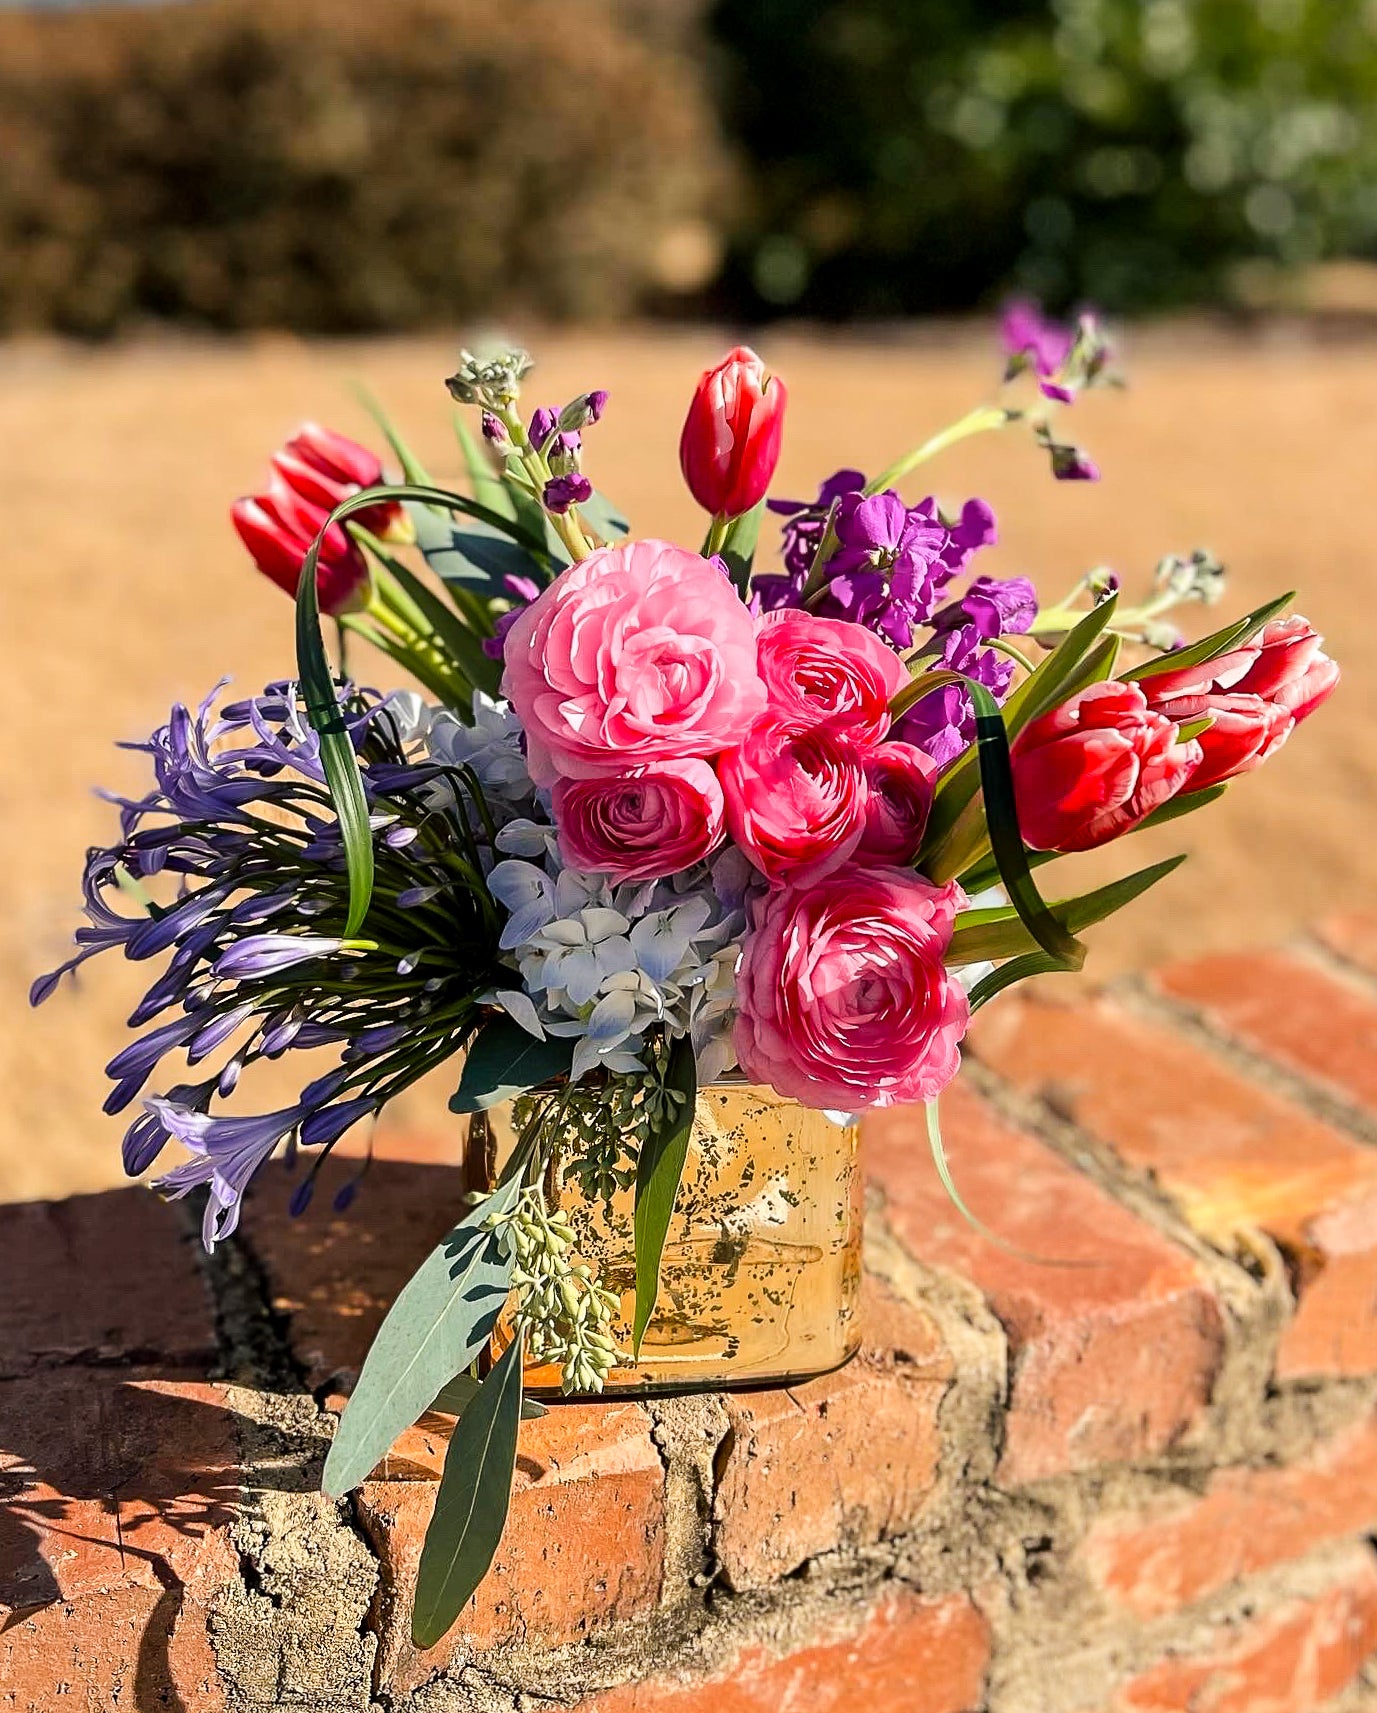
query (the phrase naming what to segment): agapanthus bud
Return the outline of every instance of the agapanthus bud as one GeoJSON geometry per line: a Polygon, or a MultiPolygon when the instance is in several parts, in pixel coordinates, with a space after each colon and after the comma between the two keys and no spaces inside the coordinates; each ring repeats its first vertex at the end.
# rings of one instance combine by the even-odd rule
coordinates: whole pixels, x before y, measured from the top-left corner
{"type": "MultiPolygon", "coordinates": [[[[382,463],[370,449],[317,424],[307,422],[271,458],[272,467],[283,482],[305,501],[328,511],[363,490],[383,481],[382,463]]],[[[414,526],[400,502],[388,501],[354,514],[354,520],[379,538],[407,545],[415,540],[414,526]]]]}
{"type": "MultiPolygon", "coordinates": [[[[231,520],[259,570],[294,599],[305,558],[329,512],[300,498],[279,479],[267,493],[240,499],[231,508],[231,520]]],[[[362,609],[367,603],[370,580],[367,562],[358,544],[337,524],[326,531],[317,563],[317,588],[321,611],[335,616],[362,609]]]]}
{"type": "Polygon", "coordinates": [[[680,444],[680,463],[687,484],[697,503],[714,516],[730,519],[750,511],[764,496],[778,462],[787,392],[781,378],[768,373],[761,359],[747,347],[738,346],[700,378],[683,427],[680,444]]]}

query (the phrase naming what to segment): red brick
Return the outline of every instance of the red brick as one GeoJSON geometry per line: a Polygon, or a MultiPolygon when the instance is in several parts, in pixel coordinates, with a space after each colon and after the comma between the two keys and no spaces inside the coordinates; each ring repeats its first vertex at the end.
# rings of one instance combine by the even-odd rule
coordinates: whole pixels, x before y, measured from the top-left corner
{"type": "Polygon", "coordinates": [[[1331,977],[1316,965],[1278,951],[1213,956],[1167,967],[1152,979],[1162,993],[1191,1007],[1218,1029],[1270,1059],[1361,1106],[1377,1112],[1377,1000],[1354,985],[1331,977]]]}
{"type": "Polygon", "coordinates": [[[214,1708],[224,1705],[206,1632],[206,1609],[217,1591],[238,1574],[238,1558],[227,1532],[241,1494],[231,1417],[219,1387],[130,1371],[64,1369],[44,1376],[0,1383],[0,1486],[7,1500],[0,1517],[0,1708],[49,1713],[55,1706],[101,1713],[114,1706],[214,1708]]]}
{"type": "Polygon", "coordinates": [[[1303,1555],[1322,1544],[1369,1532],[1377,1525],[1377,1419],[1368,1418],[1327,1441],[1302,1462],[1285,1468],[1227,1469],[1217,1474],[1201,1499],[1182,1494],[1135,1513],[1104,1516],[1092,1527],[1084,1547],[1087,1565],[1111,1597],[1144,1618],[1176,1610],[1243,1577],[1303,1555]]]}
{"type": "Polygon", "coordinates": [[[724,1396],[731,1429],[722,1454],[714,1512],[714,1550],[727,1582],[737,1590],[764,1586],[790,1573],[812,1556],[847,1542],[871,1543],[914,1527],[936,1482],[941,1449],[937,1411],[953,1375],[953,1362],[933,1319],[897,1300],[880,1283],[867,1279],[865,1345],[856,1359],[841,1371],[798,1386],[724,1396]]]}
{"type": "Polygon", "coordinates": [[[303,1218],[290,1218],[285,1195],[256,1193],[244,1221],[245,1236],[264,1268],[274,1308],[285,1317],[292,1350],[314,1390],[334,1383],[350,1390],[378,1326],[407,1279],[464,1213],[462,1175],[456,1167],[380,1158],[372,1165],[349,1212],[339,1216],[315,1205],[303,1218]]]}
{"type": "Polygon", "coordinates": [[[1210,1287],[1187,1256],[1039,1143],[998,1121],[983,1101],[958,1083],[943,1098],[943,1133],[954,1177],[970,1209],[1009,1244],[1070,1265],[1048,1265],[1014,1256],[971,1228],[947,1199],[930,1161],[923,1111],[913,1108],[874,1113],[864,1128],[867,1171],[884,1192],[887,1222],[917,1259],[958,1271],[978,1285],[1007,1331],[1012,1362],[1011,1391],[1001,1477],[1011,1483],[1156,1454],[1173,1443],[1207,1403],[1222,1348],[1222,1318],[1210,1287]]]}
{"type": "Polygon", "coordinates": [[[458,1650],[487,1649],[517,1640],[548,1648],[578,1641],[609,1622],[645,1616],[655,1608],[663,1578],[664,1472],[646,1411],[630,1401],[603,1405],[555,1405],[545,1417],[522,1423],[512,1504],[506,1531],[488,1577],[450,1635],[435,1648],[418,1655],[409,1641],[409,1616],[424,1533],[429,1522],[450,1423],[432,1416],[411,1432],[358,1495],[359,1517],[382,1564],[385,1603],[380,1650],[381,1687],[396,1695],[407,1693],[440,1669],[458,1650]]]}
{"type": "Polygon", "coordinates": [[[1210,1645],[1190,1654],[1165,1659],[1120,1688],[1113,1707],[1120,1713],[1312,1713],[1350,1685],[1377,1644],[1377,1572],[1370,1551],[1356,1548],[1339,1581],[1322,1593],[1304,1600],[1293,1600],[1237,1626],[1216,1626],[1210,1645]]]}
{"type": "Polygon", "coordinates": [[[990,1647],[988,1626],[964,1594],[929,1600],[897,1592],[876,1606],[860,1629],[833,1627],[823,1639],[778,1659],[757,1648],[740,1655],[727,1675],[707,1680],[649,1679],[599,1694],[578,1704],[572,1713],[851,1713],[864,1707],[876,1713],[971,1713],[981,1706],[990,1647]]]}
{"type": "Polygon", "coordinates": [[[1244,1246],[1261,1231],[1276,1241],[1291,1258],[1298,1299],[1296,1314],[1281,1340],[1277,1369],[1280,1378],[1355,1375],[1377,1370],[1377,1153],[1350,1140],[1291,1103],[1245,1079],[1181,1036],[1135,1017],[1108,999],[1068,1006],[1008,994],[982,1014],[972,1045],[982,1060],[1023,1089],[1042,1094],[1136,1169],[1150,1173],[1196,1231],[1227,1253],[1244,1246]]]}
{"type": "Polygon", "coordinates": [[[0,1209],[0,1379],[24,1375],[49,1366],[76,1361],[137,1361],[199,1367],[213,1360],[216,1344],[209,1298],[181,1214],[142,1188],[73,1197],[65,1201],[10,1204],[0,1209]]]}
{"type": "Polygon", "coordinates": [[[1377,913],[1352,913],[1329,918],[1316,929],[1318,939],[1338,957],[1373,975],[1377,975],[1377,913]]]}

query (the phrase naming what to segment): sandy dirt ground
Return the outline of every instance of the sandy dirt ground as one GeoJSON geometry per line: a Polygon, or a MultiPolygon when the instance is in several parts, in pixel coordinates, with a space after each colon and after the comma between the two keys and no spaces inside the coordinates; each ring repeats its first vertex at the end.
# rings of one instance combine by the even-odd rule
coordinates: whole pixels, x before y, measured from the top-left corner
{"type": "MultiPolygon", "coordinates": [[[[51,1196],[117,1182],[122,1121],[101,1116],[102,1065],[122,1043],[137,971],[123,964],[100,967],[32,1015],[24,999],[31,976],[59,961],[75,921],[82,850],[110,833],[113,812],[90,794],[92,785],[134,786],[138,762],[111,743],[147,734],[174,698],[196,699],[224,672],[246,687],[292,671],[290,607],[246,562],[225,516],[229,500],[260,482],[268,452],[298,420],[313,415],[364,437],[368,428],[348,386],[366,376],[440,475],[455,473],[443,384],[457,343],[440,337],[359,345],[264,341],[245,346],[164,342],[94,353],[45,344],[0,347],[0,450],[4,470],[3,673],[6,737],[0,761],[5,866],[0,968],[0,1198],[51,1196]]],[[[1373,613],[1377,526],[1377,342],[1323,340],[1293,329],[1246,339],[1195,328],[1158,328],[1126,339],[1132,390],[1077,407],[1077,432],[1107,471],[1099,487],[1054,485],[1041,455],[1021,437],[991,437],[948,452],[930,471],[946,500],[982,493],[998,508],[1002,538],[988,569],[1030,574],[1049,598],[1095,562],[1143,579],[1161,552],[1209,544],[1232,566],[1229,606],[1240,610],[1293,585],[1347,670],[1340,697],[1275,761],[1206,816],[1077,861],[1086,885],[1184,846],[1194,860],[1149,899],[1095,932],[1090,974],[1103,977],[1202,948],[1277,941],[1324,911],[1367,904],[1377,882],[1377,636],[1373,613]]],[[[778,334],[767,353],[791,384],[791,415],[778,491],[803,493],[843,461],[876,469],[988,392],[998,361],[983,331],[924,329],[888,341],[778,334]]],[[[558,401],[592,385],[611,388],[612,408],[590,440],[591,470],[644,531],[695,540],[702,525],[679,483],[675,450],[683,407],[696,372],[725,344],[706,330],[540,338],[536,397],[558,401]]],[[[452,1128],[441,1086],[418,1091],[384,1122],[389,1130],[452,1128]]]]}

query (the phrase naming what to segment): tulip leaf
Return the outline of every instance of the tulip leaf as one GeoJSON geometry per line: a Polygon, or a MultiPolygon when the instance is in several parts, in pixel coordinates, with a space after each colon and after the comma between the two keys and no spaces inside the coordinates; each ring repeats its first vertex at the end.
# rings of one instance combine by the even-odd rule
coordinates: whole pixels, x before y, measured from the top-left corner
{"type": "Polygon", "coordinates": [[[750,580],[765,504],[763,499],[749,511],[731,520],[722,541],[720,556],[728,568],[733,585],[744,600],[749,597],[750,580]]]}
{"type": "Polygon", "coordinates": [[[683,1036],[673,1044],[665,1079],[666,1088],[680,1096],[679,1104],[666,1102],[662,1124],[650,1131],[637,1162],[633,1224],[636,1281],[633,1329],[633,1356],[637,1358],[658,1297],[661,1260],[687,1154],[694,1118],[697,1093],[696,1061],[690,1037],[683,1036]]]}
{"type": "MultiPolygon", "coordinates": [[[[952,966],[1002,959],[1040,948],[1012,906],[963,912],[957,919],[945,961],[952,966]]],[[[1050,913],[1070,931],[1078,932],[1102,920],[1127,905],[1185,862],[1184,854],[1150,866],[1086,894],[1049,904],[1050,913]]]]}
{"type": "Polygon", "coordinates": [[[1060,967],[1073,970],[1082,967],[1086,949],[1047,908],[1034,883],[1018,820],[1007,732],[997,703],[987,687],[969,679],[966,684],[975,706],[977,748],[983,801],[991,851],[1002,883],[1019,918],[1038,947],[1059,962],[1060,967]]]}
{"type": "Polygon", "coordinates": [[[422,1546],[412,1617],[412,1640],[419,1649],[431,1648],[449,1631],[486,1575],[499,1544],[509,1508],[521,1413],[524,1334],[519,1332],[482,1383],[456,1425],[448,1448],[432,1517],[422,1546]]]}
{"type": "Polygon", "coordinates": [[[1009,960],[977,982],[970,992],[970,1009],[973,1014],[1001,991],[1017,982],[1043,974],[1067,973],[1065,965],[1039,950],[1009,960]]]}
{"type": "Polygon", "coordinates": [[[381,404],[368,388],[356,383],[354,390],[357,398],[387,440],[401,468],[405,482],[425,486],[434,486],[431,477],[410,448],[381,404]]]}
{"type": "Polygon", "coordinates": [[[453,420],[456,433],[473,497],[505,517],[516,520],[517,512],[510,489],[498,474],[480,442],[475,439],[462,415],[456,410],[453,420]]]}
{"type": "Polygon", "coordinates": [[[524,1173],[515,1171],[458,1223],[428,1256],[397,1297],[371,1345],[326,1460],[321,1487],[328,1496],[339,1497],[365,1480],[401,1432],[429,1408],[444,1386],[471,1363],[486,1344],[509,1292],[514,1261],[488,1223],[489,1215],[509,1212],[521,1190],[524,1173]]]}
{"type": "MultiPolygon", "coordinates": [[[[484,654],[481,639],[405,565],[385,554],[382,559],[386,569],[418,611],[424,624],[440,647],[450,655],[463,677],[476,688],[495,696],[501,679],[502,663],[484,654]]],[[[483,634],[492,635],[490,620],[483,634]]]]}
{"type": "Polygon", "coordinates": [[[458,1087],[448,1104],[451,1112],[469,1113],[490,1108],[563,1075],[567,1075],[571,1066],[574,1042],[570,1037],[548,1037],[542,1040],[534,1036],[503,1013],[486,1020],[468,1048],[458,1087]]]}
{"type": "Polygon", "coordinates": [[[373,888],[374,860],[365,793],[358,761],[342,717],[321,634],[316,572],[322,543],[330,527],[384,500],[415,501],[468,514],[510,533],[521,528],[476,502],[448,491],[419,484],[381,484],[349,497],[332,510],[308,551],[298,585],[296,615],[298,670],[309,722],[320,735],[322,764],[340,825],[350,889],[345,938],[355,935],[366,917],[373,888]]]}
{"type": "Polygon", "coordinates": [[[1148,816],[1130,831],[1136,832],[1163,825],[1192,813],[1222,798],[1228,790],[1228,782],[1219,782],[1193,791],[1180,792],[1148,816]]]}
{"type": "MultiPolygon", "coordinates": [[[[461,1416],[480,1389],[481,1382],[472,1372],[466,1371],[455,1376],[440,1392],[430,1407],[431,1412],[461,1416]]],[[[521,1412],[522,1419],[537,1419],[548,1414],[546,1407],[531,1397],[522,1401],[521,1412]]]]}
{"type": "Polygon", "coordinates": [[[1295,592],[1291,591],[1257,608],[1240,619],[1179,650],[1161,654],[1123,674],[1127,681],[1136,681],[1206,663],[1247,642],[1290,604],[1295,592]]]}

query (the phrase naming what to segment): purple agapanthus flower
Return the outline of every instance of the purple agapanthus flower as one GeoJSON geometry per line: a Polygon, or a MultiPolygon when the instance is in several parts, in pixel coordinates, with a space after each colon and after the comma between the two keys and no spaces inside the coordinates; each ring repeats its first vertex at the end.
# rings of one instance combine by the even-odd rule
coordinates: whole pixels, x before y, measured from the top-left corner
{"type": "Polygon", "coordinates": [[[148,1112],[159,1120],[166,1133],[186,1146],[192,1157],[155,1181],[159,1192],[174,1200],[205,1184],[209,1189],[202,1225],[202,1239],[208,1251],[237,1228],[245,1189],[256,1171],[306,1114],[300,1105],[257,1115],[213,1118],[206,1113],[178,1106],[165,1099],[146,1102],[148,1112]]]}

